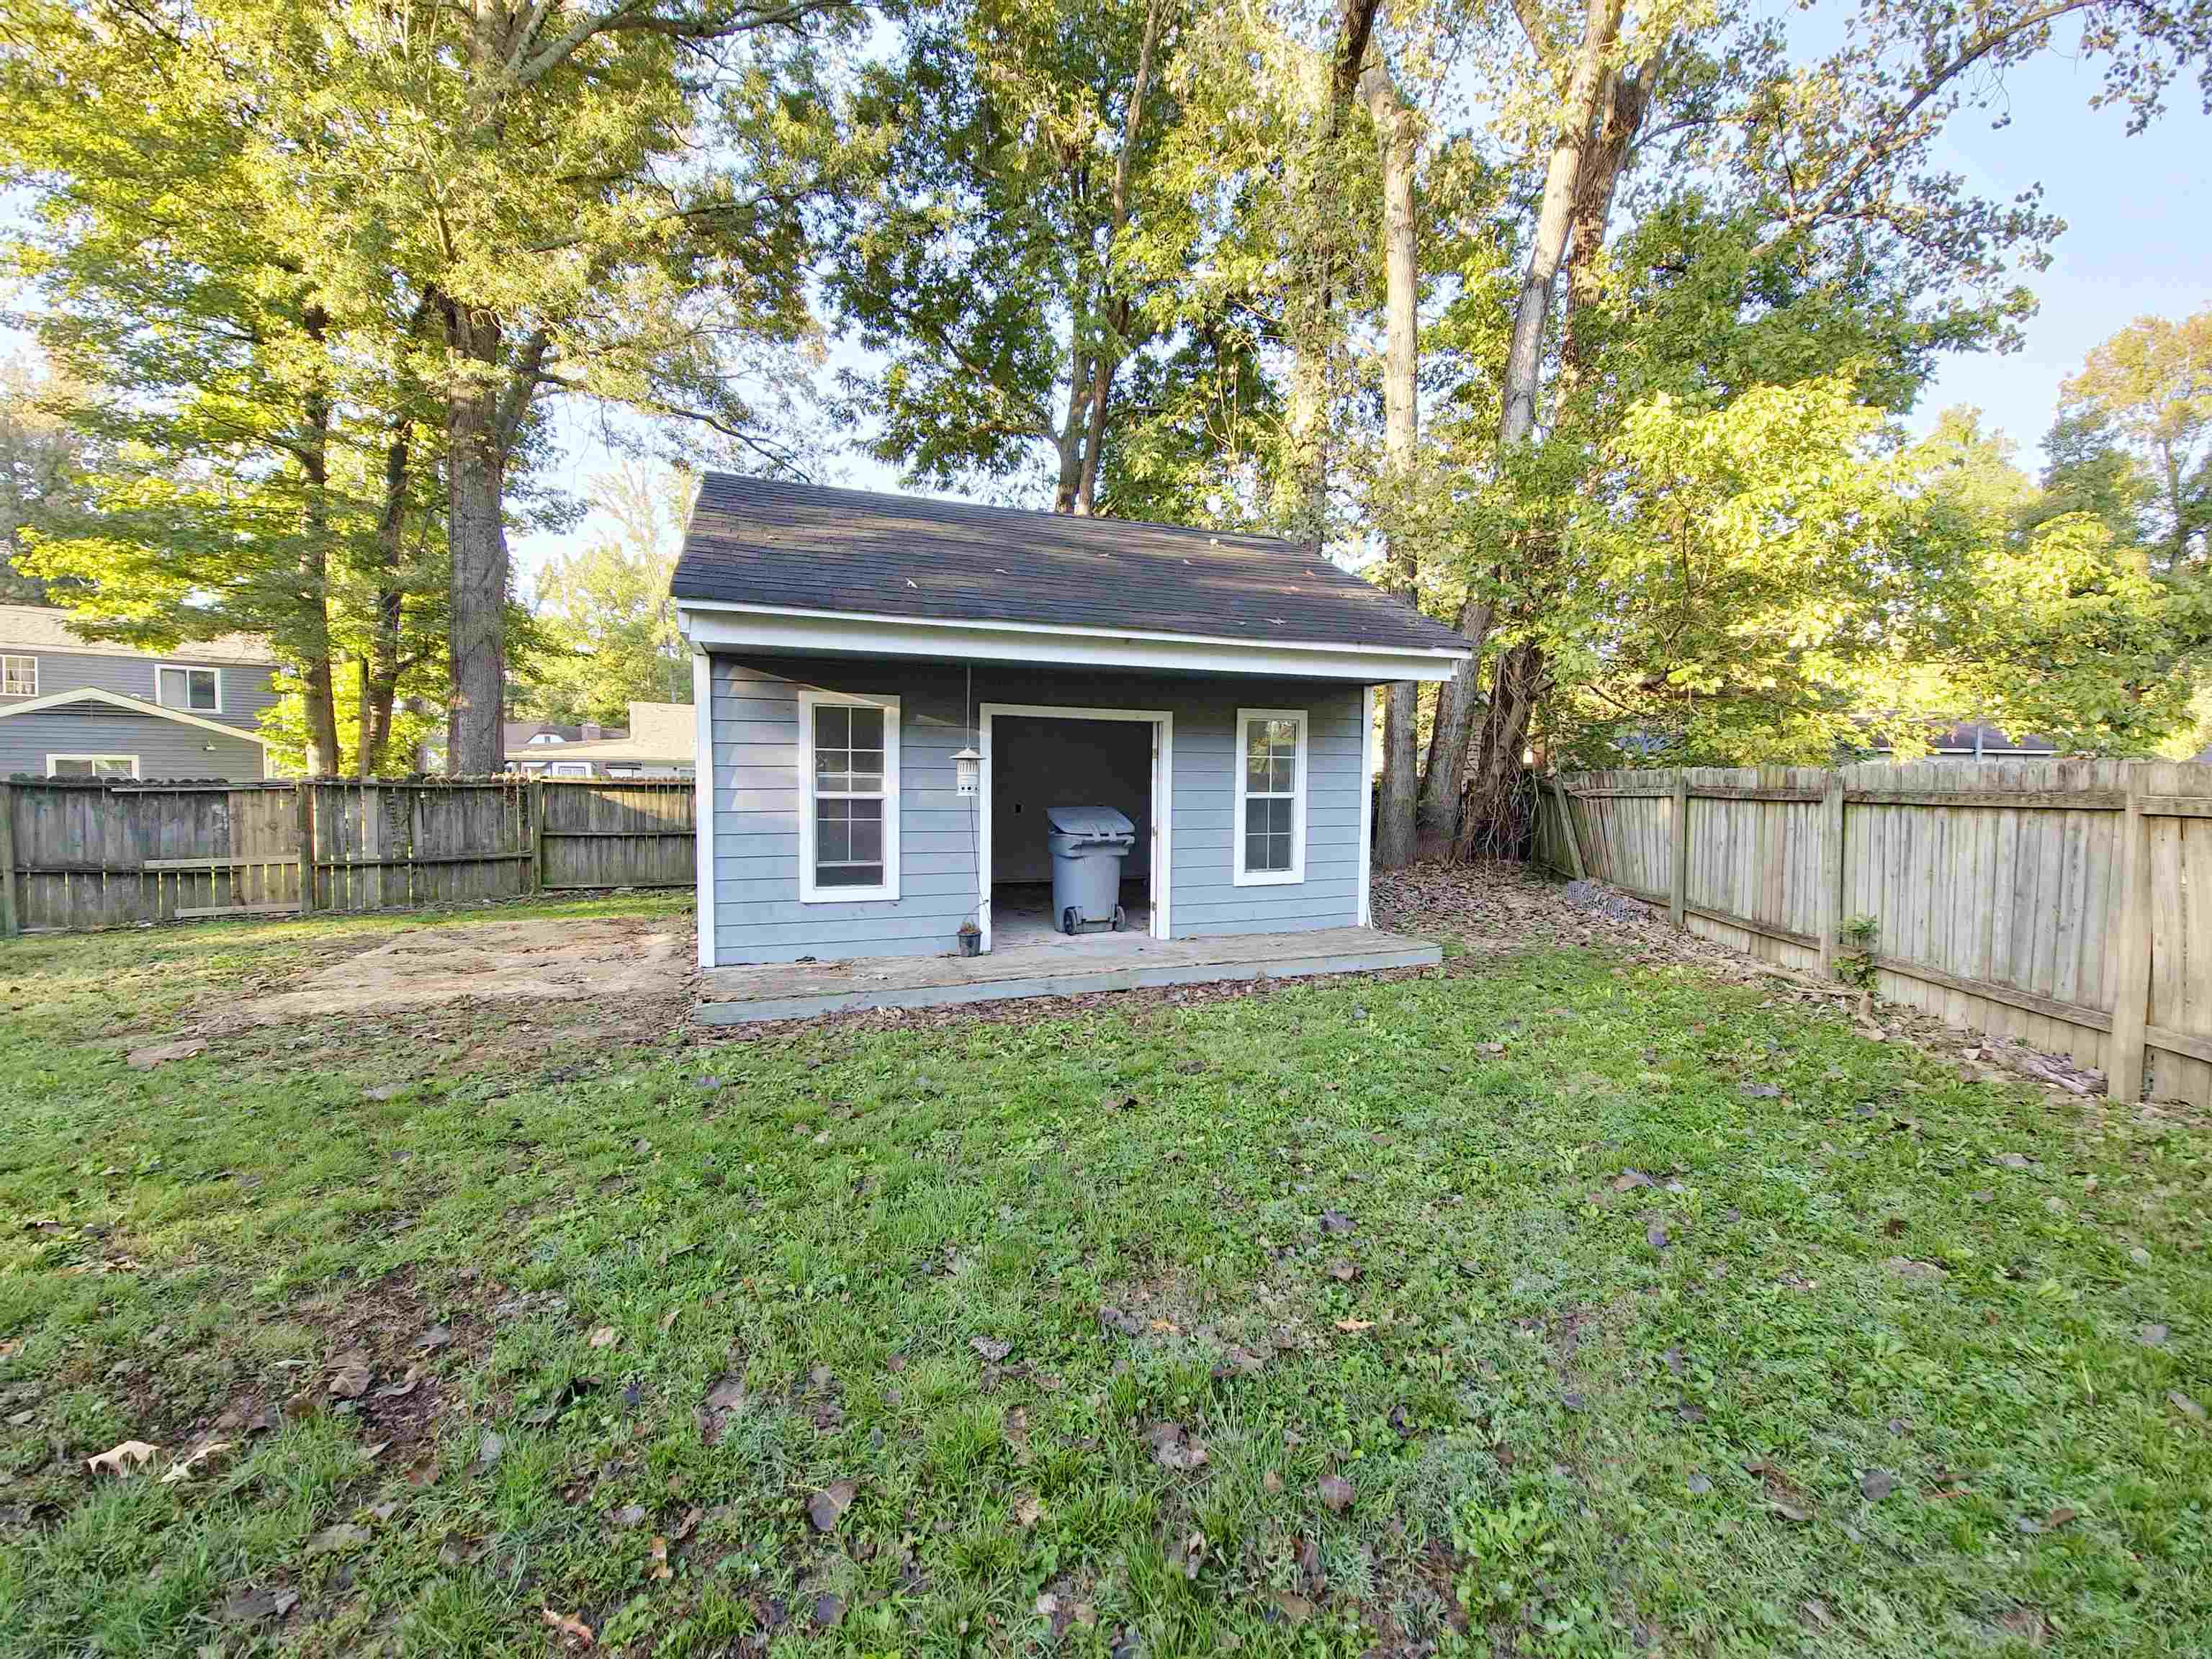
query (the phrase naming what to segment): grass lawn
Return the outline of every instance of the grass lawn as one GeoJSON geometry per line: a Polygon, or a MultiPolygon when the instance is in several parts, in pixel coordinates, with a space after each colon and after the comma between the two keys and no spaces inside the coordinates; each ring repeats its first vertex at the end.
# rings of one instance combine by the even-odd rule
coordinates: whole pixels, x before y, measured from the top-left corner
{"type": "MultiPolygon", "coordinates": [[[[147,1071],[124,1050],[338,953],[437,922],[379,918],[11,942],[0,957],[0,1651],[30,1655],[555,1652],[699,1654],[2185,1653],[2212,1650],[2212,1294],[2202,1128],[1989,1084],[1746,990],[1583,949],[1451,959],[1444,973],[883,1030],[830,1028],[711,1042],[662,1010],[505,1006],[253,1029],[147,1071]],[[132,1439],[160,1448],[137,1474],[90,1473],[86,1459],[132,1439]]],[[[683,915],[641,899],[538,914],[683,915]]]]}

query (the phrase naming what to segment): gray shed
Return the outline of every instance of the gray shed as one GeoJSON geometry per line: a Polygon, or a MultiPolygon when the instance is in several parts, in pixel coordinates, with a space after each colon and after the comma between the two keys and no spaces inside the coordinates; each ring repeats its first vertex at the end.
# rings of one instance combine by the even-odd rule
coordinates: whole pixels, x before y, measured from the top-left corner
{"type": "Polygon", "coordinates": [[[694,652],[699,815],[698,915],[702,966],[946,955],[971,928],[984,952],[1050,929],[1048,811],[1057,805],[1112,805],[1135,823],[1139,842],[1125,863],[1122,900],[1133,931],[1158,941],[1366,927],[1375,687],[1392,681],[1449,679],[1469,653],[1461,636],[1302,545],[1271,538],[991,507],[708,474],[692,515],[672,591],[694,652]]]}

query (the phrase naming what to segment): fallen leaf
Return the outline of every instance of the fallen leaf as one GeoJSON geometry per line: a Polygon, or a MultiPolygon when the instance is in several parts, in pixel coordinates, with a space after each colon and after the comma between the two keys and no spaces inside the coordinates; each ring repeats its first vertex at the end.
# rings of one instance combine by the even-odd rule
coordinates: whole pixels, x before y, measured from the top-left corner
{"type": "Polygon", "coordinates": [[[405,1082],[393,1082],[363,1090],[363,1099],[374,1103],[387,1103],[404,1092],[411,1085],[405,1082]]]}
{"type": "Polygon", "coordinates": [[[363,1350],[354,1348],[343,1352],[331,1362],[331,1374],[327,1387],[329,1395],[338,1399],[357,1399],[368,1392],[371,1378],[369,1358],[363,1350]]]}
{"type": "Polygon", "coordinates": [[[704,1509],[695,1505],[688,1510],[674,1530],[672,1535],[676,1541],[682,1541],[690,1537],[704,1517],[704,1509]]]}
{"type": "Polygon", "coordinates": [[[809,1519],[815,1531],[826,1534],[833,1529],[857,1496],[857,1484],[850,1480],[840,1480],[815,1492],[809,1501],[807,1510],[809,1519]]]}
{"type": "Polygon", "coordinates": [[[1648,1243],[1652,1249],[1662,1251],[1669,1248],[1669,1237],[1665,1225],[1655,1222],[1648,1226],[1646,1235],[1648,1243]]]}
{"type": "Polygon", "coordinates": [[[1270,1588],[1266,1593],[1269,1601],[1285,1620],[1293,1625],[1303,1625],[1315,1612],[1315,1604],[1306,1598],[1291,1592],[1270,1588]]]}
{"type": "Polygon", "coordinates": [[[2169,1391],[2167,1396],[2169,1402],[2188,1417],[2201,1421],[2206,1419],[2205,1407],[2186,1394],[2178,1389],[2169,1391]]]}
{"type": "Polygon", "coordinates": [[[1372,1328],[1374,1322],[1366,1320],[1348,1317],[1337,1319],[1334,1324],[1338,1330],[1351,1334],[1358,1334],[1372,1328]]]}
{"type": "Polygon", "coordinates": [[[442,1323],[428,1328],[416,1344],[418,1351],[434,1352],[449,1345],[452,1340],[452,1334],[449,1328],[442,1323]]]}
{"type": "Polygon", "coordinates": [[[412,1395],[419,1385],[421,1379],[420,1368],[410,1365],[400,1381],[374,1390],[376,1398],[403,1398],[412,1395]]]}
{"type": "Polygon", "coordinates": [[[477,1463],[479,1468],[487,1469],[497,1464],[503,1455],[504,1443],[502,1437],[494,1431],[487,1430],[480,1436],[477,1463]]]}
{"type": "Polygon", "coordinates": [[[1018,1525],[1026,1530],[1034,1527],[1044,1514],[1044,1505],[1034,1494],[1024,1492],[1017,1501],[1014,1510],[1014,1516],[1018,1525]]]}
{"type": "Polygon", "coordinates": [[[817,1596],[812,1610],[813,1623],[817,1628],[825,1630],[834,1627],[841,1621],[844,1609],[844,1601],[834,1594],[824,1593],[817,1596]]]}
{"type": "Polygon", "coordinates": [[[1340,1282],[1349,1283],[1358,1278],[1360,1270],[1356,1264],[1346,1259],[1338,1259],[1329,1264],[1328,1270],[1329,1276],[1340,1282]]]}
{"type": "Polygon", "coordinates": [[[1347,1233],[1354,1230],[1356,1224],[1351,1217],[1340,1212],[1328,1210],[1321,1213],[1320,1228],[1325,1234],[1340,1234],[1347,1233]]]}
{"type": "Polygon", "coordinates": [[[571,1640],[586,1648],[592,1647],[594,1640],[593,1633],[590,1627],[574,1613],[557,1613],[550,1608],[541,1608],[542,1620],[544,1625],[550,1627],[562,1638],[571,1640]]]}
{"type": "Polygon", "coordinates": [[[2167,1326],[2162,1323],[2148,1323],[2139,1327],[2138,1336],[2140,1341],[2143,1346],[2154,1347],[2162,1346],[2166,1343],[2169,1333],[2167,1326]]]}
{"type": "Polygon", "coordinates": [[[1204,1467],[1209,1460],[1209,1453],[1204,1443],[1191,1438],[1180,1423],[1158,1422],[1144,1436],[1152,1447],[1156,1461],[1163,1468],[1179,1472],[1187,1472],[1204,1467]]]}
{"type": "Polygon", "coordinates": [[[1264,1492],[1271,1495],[1280,1493],[1284,1485],[1280,1474],[1271,1468],[1263,1474],[1261,1484],[1264,1492]]]}
{"type": "Polygon", "coordinates": [[[1341,1476],[1334,1473],[1322,1474],[1317,1481],[1316,1491],[1321,1502],[1334,1513],[1341,1514],[1352,1505],[1354,1500],[1355,1490],[1352,1483],[1341,1476]]]}
{"type": "Polygon", "coordinates": [[[1794,1504],[1778,1499],[1770,1499],[1768,1506],[1772,1511],[1794,1522],[1803,1523],[1811,1521],[1810,1510],[1794,1504]]]}
{"type": "Polygon", "coordinates": [[[647,1512],[642,1505],[633,1503],[617,1510],[611,1517],[614,1525],[624,1530],[634,1529],[642,1525],[647,1517],[647,1512]]]}
{"type": "Polygon", "coordinates": [[[668,1563],[669,1541],[665,1537],[655,1535],[651,1540],[649,1547],[649,1559],[652,1564],[651,1577],[656,1581],[665,1581],[672,1577],[672,1569],[668,1563]]]}
{"type": "Polygon", "coordinates": [[[339,1522],[325,1527],[309,1539],[306,1548],[310,1555],[319,1555],[362,1548],[369,1542],[369,1534],[366,1528],[354,1522],[339,1522]]]}
{"type": "Polygon", "coordinates": [[[104,1470],[123,1476],[144,1467],[155,1455],[158,1449],[151,1443],[136,1440],[125,1440],[106,1451],[87,1459],[88,1471],[96,1474],[104,1470]]]}
{"type": "Polygon", "coordinates": [[[1862,1475],[1860,1484],[1863,1495],[1869,1502],[1881,1502],[1896,1491],[1897,1480],[1890,1472],[1879,1468],[1869,1468],[1862,1475]]]}
{"type": "Polygon", "coordinates": [[[2045,1524],[2049,1529],[2056,1530],[2063,1527],[2078,1518],[2078,1512],[2072,1508],[2062,1506],[2051,1511],[2045,1519],[2045,1524]]]}
{"type": "Polygon", "coordinates": [[[669,1332],[680,1316],[683,1308],[679,1305],[668,1310],[659,1322],[659,1331],[665,1335],[669,1332]]]}
{"type": "Polygon", "coordinates": [[[1656,1184],[1650,1176],[1638,1170],[1627,1169],[1615,1177],[1612,1184],[1614,1193],[1625,1193],[1638,1188],[1651,1187],[1656,1184]]]}
{"type": "Polygon", "coordinates": [[[603,1349],[614,1344],[618,1339],[618,1334],[613,1327],[603,1325],[592,1330],[587,1340],[587,1346],[592,1349],[603,1349]]]}
{"type": "Polygon", "coordinates": [[[231,1448],[233,1442],[217,1440],[206,1443],[178,1461],[161,1477],[161,1485],[169,1485],[189,1480],[204,1465],[231,1448]]]}
{"type": "Polygon", "coordinates": [[[284,1617],[299,1601],[298,1592],[287,1588],[260,1588],[240,1585],[228,1596],[218,1616],[223,1623],[238,1625],[258,1623],[270,1619],[284,1617]]]}
{"type": "Polygon", "coordinates": [[[1011,1343],[984,1337],[977,1337],[970,1340],[969,1346],[988,1362],[996,1364],[1006,1358],[1012,1352],[1012,1346],[1011,1343]]]}

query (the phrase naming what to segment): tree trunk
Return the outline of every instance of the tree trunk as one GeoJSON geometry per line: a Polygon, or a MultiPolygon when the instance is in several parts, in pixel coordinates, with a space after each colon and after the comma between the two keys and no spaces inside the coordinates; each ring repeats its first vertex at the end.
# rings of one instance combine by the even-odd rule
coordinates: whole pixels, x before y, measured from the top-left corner
{"type": "Polygon", "coordinates": [[[1541,681],[1545,661],[1540,647],[1525,641],[1500,653],[1493,674],[1492,695],[1482,726],[1480,752],[1454,847],[1455,856],[1463,861],[1521,857],[1526,830],[1516,810],[1516,793],[1523,768],[1522,756],[1541,681]]]}
{"type": "Polygon", "coordinates": [[[1425,762],[1415,808],[1416,857],[1425,860],[1441,858],[1449,854],[1458,823],[1466,775],[1473,714],[1479,701],[1477,684],[1493,613],[1488,603],[1468,598],[1456,619],[1459,630],[1474,652],[1458,675],[1440,685],[1425,762]]]}
{"type": "MultiPolygon", "coordinates": [[[[1386,483],[1393,526],[1385,521],[1389,581],[1411,605],[1419,605],[1418,550],[1405,520],[1406,501],[1417,465],[1418,244],[1413,191],[1419,139],[1415,118],[1393,82],[1379,52],[1371,50],[1357,83],[1376,130],[1383,184],[1382,227],[1386,280],[1384,388],[1386,483]]],[[[1388,687],[1383,739],[1383,770],[1375,838],[1375,860],[1382,869],[1401,868],[1415,856],[1418,684],[1401,681],[1388,687]]]]}
{"type": "Polygon", "coordinates": [[[365,779],[376,775],[385,764],[399,676],[404,591],[399,573],[410,459],[410,425],[404,416],[395,425],[386,451],[383,495],[373,542],[375,586],[368,646],[361,663],[357,760],[358,775],[365,779]]]}
{"type": "Polygon", "coordinates": [[[448,489],[447,526],[451,567],[448,635],[452,687],[448,714],[447,771],[453,775],[487,775],[499,770],[503,761],[501,725],[505,672],[503,624],[509,570],[502,509],[506,452],[500,407],[500,323],[495,316],[449,300],[444,307],[452,360],[446,403],[448,489]]]}
{"type": "Polygon", "coordinates": [[[1071,350],[1071,382],[1066,407],[1057,439],[1058,473],[1053,511],[1063,514],[1074,513],[1083,469],[1083,442],[1091,393],[1091,360],[1079,339],[1071,350]]]}
{"type": "MultiPolygon", "coordinates": [[[[335,775],[342,765],[337,728],[329,625],[328,551],[331,531],[327,458],[331,407],[318,372],[303,400],[301,596],[304,609],[299,662],[306,725],[305,768],[310,776],[335,775]]],[[[319,351],[325,338],[328,318],[319,307],[309,306],[303,313],[303,329],[319,351]]]]}
{"type": "MultiPolygon", "coordinates": [[[[1565,108],[1547,167],[1535,231],[1516,304],[1503,394],[1499,440],[1500,455],[1533,434],[1545,336],[1558,276],[1572,225],[1578,172],[1607,88],[1607,66],[1620,32],[1626,0],[1586,0],[1585,26],[1569,79],[1565,108]]],[[[1474,722],[1469,717],[1479,696],[1474,670],[1480,663],[1483,635],[1496,621],[1494,603],[1470,599],[1462,612],[1461,631],[1477,652],[1468,667],[1442,687],[1436,718],[1436,728],[1457,738],[1457,752],[1440,755],[1431,747],[1431,775],[1437,781],[1425,791],[1422,807],[1426,835],[1437,841],[1451,833],[1455,848],[1465,840],[1445,828],[1457,818],[1474,722]],[[1437,762],[1451,762],[1439,773],[1437,762]]],[[[1501,589],[1505,571],[1495,572],[1501,589]]]]}

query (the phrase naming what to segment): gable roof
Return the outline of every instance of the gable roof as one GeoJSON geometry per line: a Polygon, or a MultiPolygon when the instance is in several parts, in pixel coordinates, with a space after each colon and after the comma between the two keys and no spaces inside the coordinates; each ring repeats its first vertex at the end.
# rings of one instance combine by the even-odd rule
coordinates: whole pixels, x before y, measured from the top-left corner
{"type": "Polygon", "coordinates": [[[969,504],[708,473],[695,505],[672,587],[678,602],[793,612],[1131,632],[1264,645],[1328,645],[1466,655],[1461,635],[1301,544],[1275,538],[969,504]]]}
{"type": "Polygon", "coordinates": [[[53,652],[165,661],[182,665],[230,663],[276,665],[279,659],[264,641],[252,635],[235,634],[204,640],[184,640],[174,651],[155,651],[115,641],[85,638],[76,633],[72,611],[55,607],[0,604],[0,649],[53,652]]]}
{"type": "Polygon", "coordinates": [[[254,732],[100,688],[84,687],[65,690],[41,696],[0,706],[0,720],[42,712],[81,702],[94,702],[139,715],[154,717],[252,743],[267,750],[268,739],[254,732]]]}

